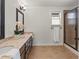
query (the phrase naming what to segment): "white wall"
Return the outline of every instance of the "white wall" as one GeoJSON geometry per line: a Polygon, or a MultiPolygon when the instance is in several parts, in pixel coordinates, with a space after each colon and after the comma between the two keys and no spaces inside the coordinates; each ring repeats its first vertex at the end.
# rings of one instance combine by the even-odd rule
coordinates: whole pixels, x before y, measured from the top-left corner
{"type": "MultiPolygon", "coordinates": [[[[61,15],[62,19],[61,18],[62,22],[61,20],[62,28],[63,28],[63,10],[67,9],[68,8],[60,7],[29,7],[26,9],[25,22],[25,31],[27,32],[31,32],[29,31],[33,32],[34,36],[34,43],[33,41],[34,45],[54,45],[53,40],[51,37],[51,13],[54,12],[58,11],[61,12],[62,16],[61,15]]],[[[61,40],[59,44],[62,45],[63,43],[63,29],[61,31],[60,38],[61,36],[60,40],[61,40]]]]}
{"type": "Polygon", "coordinates": [[[5,0],[5,38],[9,37],[14,35],[15,26],[16,20],[16,7],[18,7],[18,5],[17,0],[5,0]]]}

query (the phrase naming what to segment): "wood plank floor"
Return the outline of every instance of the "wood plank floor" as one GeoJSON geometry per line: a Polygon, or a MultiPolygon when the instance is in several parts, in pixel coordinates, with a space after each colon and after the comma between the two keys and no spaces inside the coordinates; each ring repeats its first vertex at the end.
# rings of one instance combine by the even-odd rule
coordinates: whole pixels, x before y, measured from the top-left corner
{"type": "Polygon", "coordinates": [[[66,48],[62,46],[52,46],[54,47],[50,46],[45,47],[43,46],[44,47],[39,46],[37,47],[33,47],[31,52],[29,56],[29,59],[78,59],[78,56],[75,55],[70,51],[66,48]]]}

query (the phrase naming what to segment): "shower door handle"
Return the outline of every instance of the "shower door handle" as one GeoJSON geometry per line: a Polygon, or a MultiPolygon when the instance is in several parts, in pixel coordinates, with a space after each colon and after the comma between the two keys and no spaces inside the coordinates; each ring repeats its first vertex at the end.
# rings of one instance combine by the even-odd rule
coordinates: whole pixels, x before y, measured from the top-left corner
{"type": "Polygon", "coordinates": [[[77,27],[75,27],[75,32],[77,29],[77,27]]]}

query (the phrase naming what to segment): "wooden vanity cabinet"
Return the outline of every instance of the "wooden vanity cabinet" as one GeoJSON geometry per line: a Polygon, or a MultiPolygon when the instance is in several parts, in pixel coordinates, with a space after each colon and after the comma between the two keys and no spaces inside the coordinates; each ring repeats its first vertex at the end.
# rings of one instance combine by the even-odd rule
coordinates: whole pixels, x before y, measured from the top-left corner
{"type": "Polygon", "coordinates": [[[23,43],[25,44],[21,47],[20,52],[21,59],[28,59],[29,54],[31,50],[32,46],[33,39],[32,36],[25,42],[27,43],[23,43]]]}
{"type": "Polygon", "coordinates": [[[28,59],[28,57],[32,47],[33,39],[31,36],[28,41],[26,43],[26,59],[28,59]]]}
{"type": "Polygon", "coordinates": [[[21,59],[25,59],[26,53],[26,45],[25,44],[21,47],[20,52],[21,59]]]}

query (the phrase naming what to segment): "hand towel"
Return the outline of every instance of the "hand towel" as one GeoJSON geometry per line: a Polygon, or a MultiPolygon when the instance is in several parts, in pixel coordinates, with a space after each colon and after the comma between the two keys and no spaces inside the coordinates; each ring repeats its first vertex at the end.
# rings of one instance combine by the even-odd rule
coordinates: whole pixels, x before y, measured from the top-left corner
{"type": "Polygon", "coordinates": [[[54,31],[54,39],[53,39],[55,43],[59,43],[60,41],[60,27],[55,27],[53,33],[54,31]]]}

